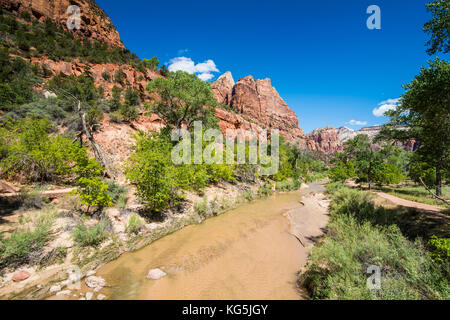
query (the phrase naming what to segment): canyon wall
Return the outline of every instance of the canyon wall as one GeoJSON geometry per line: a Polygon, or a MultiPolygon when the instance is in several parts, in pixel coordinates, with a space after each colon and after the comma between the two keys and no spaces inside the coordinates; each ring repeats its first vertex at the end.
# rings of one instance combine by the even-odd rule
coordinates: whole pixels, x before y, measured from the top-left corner
{"type": "Polygon", "coordinates": [[[120,48],[124,48],[118,32],[110,19],[102,9],[92,0],[0,0],[0,5],[9,11],[21,13],[25,11],[28,12],[37,19],[43,23],[47,18],[67,29],[67,20],[69,16],[66,13],[69,6],[74,5],[78,6],[81,11],[81,29],[73,31],[75,36],[84,37],[94,40],[106,42],[111,46],[120,48]]]}

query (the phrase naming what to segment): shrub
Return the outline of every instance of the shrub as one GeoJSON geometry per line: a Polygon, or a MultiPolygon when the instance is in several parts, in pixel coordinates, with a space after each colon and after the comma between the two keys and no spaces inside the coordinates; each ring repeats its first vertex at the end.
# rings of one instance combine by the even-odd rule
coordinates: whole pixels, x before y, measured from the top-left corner
{"type": "Polygon", "coordinates": [[[177,203],[179,198],[176,191],[178,184],[176,178],[176,172],[170,159],[171,149],[171,143],[164,139],[159,139],[156,134],[148,135],[142,133],[136,137],[135,151],[129,158],[125,166],[125,173],[130,182],[136,186],[136,192],[138,196],[147,208],[154,211],[161,211],[169,206],[177,203]]]}
{"type": "Polygon", "coordinates": [[[6,239],[0,239],[0,269],[9,266],[13,267],[31,262],[33,255],[39,254],[44,245],[50,240],[51,235],[50,230],[54,221],[53,215],[49,214],[42,214],[37,220],[33,229],[20,229],[15,231],[6,239]]]}
{"type": "Polygon", "coordinates": [[[300,276],[300,281],[314,299],[449,299],[449,290],[448,281],[443,275],[439,266],[433,262],[431,256],[425,249],[423,244],[419,239],[413,242],[404,237],[397,226],[393,224],[387,226],[374,223],[379,212],[375,209],[368,193],[352,190],[341,189],[334,194],[330,207],[331,216],[326,239],[312,249],[306,272],[300,276]],[[368,274],[367,269],[371,264],[382,268],[382,290],[370,290],[367,285],[368,274]]]}
{"type": "Polygon", "coordinates": [[[242,196],[245,200],[250,202],[254,200],[255,196],[252,190],[248,190],[242,194],[242,196]]]}
{"type": "Polygon", "coordinates": [[[431,250],[433,259],[437,262],[440,263],[445,264],[443,263],[448,264],[450,255],[450,238],[439,238],[435,236],[433,236],[428,240],[428,245],[432,248],[431,250]]]}
{"type": "Polygon", "coordinates": [[[207,216],[208,210],[208,200],[206,196],[204,196],[201,202],[196,202],[194,205],[194,211],[199,215],[203,217],[207,216]]]}
{"type": "Polygon", "coordinates": [[[108,71],[104,71],[103,73],[102,71],[102,77],[105,81],[109,82],[111,80],[111,76],[109,72],[108,71]]]}
{"type": "Polygon", "coordinates": [[[126,84],[125,83],[126,78],[127,78],[125,73],[119,67],[114,74],[114,81],[122,85],[126,84]]]}
{"type": "Polygon", "coordinates": [[[276,190],[281,191],[290,191],[297,190],[299,189],[301,185],[301,181],[299,180],[283,180],[285,181],[277,182],[276,185],[276,190]]]}
{"type": "Polygon", "coordinates": [[[266,197],[272,194],[273,194],[273,187],[272,183],[268,182],[265,182],[263,186],[259,187],[258,192],[257,192],[259,197],[266,197]]]}
{"type": "Polygon", "coordinates": [[[140,231],[142,227],[143,223],[137,216],[134,215],[130,217],[128,224],[126,228],[126,231],[129,235],[134,234],[138,234],[140,231]]]}
{"type": "Polygon", "coordinates": [[[127,202],[128,188],[124,186],[118,184],[114,181],[112,180],[108,180],[107,183],[108,189],[108,193],[113,203],[123,208],[125,207],[127,202]]]}
{"type": "Polygon", "coordinates": [[[79,154],[86,154],[85,148],[80,148],[65,137],[57,135],[56,136],[50,135],[50,123],[45,119],[21,119],[17,121],[11,119],[7,119],[4,126],[0,128],[0,146],[3,146],[2,154],[0,160],[0,168],[4,176],[18,178],[22,178],[28,181],[54,181],[60,178],[66,177],[71,174],[74,160],[79,154]]]}
{"type": "Polygon", "coordinates": [[[108,238],[107,225],[106,221],[102,220],[96,225],[91,227],[87,227],[84,223],[79,223],[75,228],[73,235],[75,242],[84,247],[91,246],[95,247],[102,243],[102,242],[108,238]]]}

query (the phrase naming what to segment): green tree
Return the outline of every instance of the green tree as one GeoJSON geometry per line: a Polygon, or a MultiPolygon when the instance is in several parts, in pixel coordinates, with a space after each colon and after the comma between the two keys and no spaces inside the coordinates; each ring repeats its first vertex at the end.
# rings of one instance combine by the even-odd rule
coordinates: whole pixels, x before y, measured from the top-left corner
{"type": "Polygon", "coordinates": [[[356,174],[354,165],[353,161],[339,160],[337,164],[334,167],[330,169],[328,173],[331,180],[335,182],[343,182],[343,183],[347,180],[356,176],[356,174]]]}
{"type": "Polygon", "coordinates": [[[154,71],[158,69],[159,61],[157,57],[156,56],[149,59],[143,59],[143,64],[144,62],[145,67],[149,68],[154,71]]]}
{"type": "Polygon", "coordinates": [[[177,71],[176,73],[172,73],[166,78],[158,78],[148,84],[147,89],[150,93],[155,92],[159,94],[160,100],[153,105],[152,111],[162,118],[166,125],[172,128],[181,128],[185,125],[189,130],[193,125],[194,121],[202,121],[204,128],[212,127],[217,125],[217,120],[214,116],[215,111],[214,107],[216,104],[211,87],[209,84],[201,80],[196,76],[182,71],[177,71]]]}
{"type": "Polygon", "coordinates": [[[429,47],[427,51],[430,55],[434,54],[441,51],[445,53],[449,53],[450,43],[449,37],[450,31],[450,0],[434,0],[433,2],[426,4],[427,11],[431,12],[433,16],[431,20],[424,25],[423,30],[428,33],[431,34],[431,38],[427,44],[429,47]]]}
{"type": "Polygon", "coordinates": [[[385,125],[380,133],[380,137],[388,137],[402,141],[413,139],[420,142],[421,146],[416,152],[420,162],[426,162],[436,168],[436,195],[441,196],[443,172],[448,171],[450,163],[450,65],[448,62],[437,59],[428,63],[431,65],[427,68],[423,67],[420,72],[411,83],[403,86],[406,91],[401,98],[401,103],[397,108],[386,113],[390,117],[390,121],[385,125]],[[409,129],[399,129],[400,127],[409,129]]]}

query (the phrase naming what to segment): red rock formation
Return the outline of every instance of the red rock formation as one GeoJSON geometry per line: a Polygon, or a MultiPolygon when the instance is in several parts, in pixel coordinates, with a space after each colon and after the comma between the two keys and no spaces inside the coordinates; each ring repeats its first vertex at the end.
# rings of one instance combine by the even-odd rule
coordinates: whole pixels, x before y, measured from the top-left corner
{"type": "Polygon", "coordinates": [[[217,79],[212,85],[214,96],[217,101],[219,104],[230,105],[232,97],[232,91],[235,84],[234,80],[230,72],[226,72],[217,79]]]}
{"type": "Polygon", "coordinates": [[[76,36],[89,38],[93,40],[103,41],[114,47],[125,48],[117,31],[109,18],[102,9],[99,8],[95,1],[89,0],[0,0],[0,5],[10,11],[22,12],[26,11],[42,22],[49,18],[66,29],[68,16],[66,12],[69,6],[76,5],[81,8],[81,26],[80,30],[75,30],[74,35],[76,36]]]}
{"type": "Polygon", "coordinates": [[[234,81],[229,71],[212,84],[214,95],[219,103],[228,105],[239,114],[234,116],[230,114],[224,116],[227,112],[222,110],[218,112],[218,116],[222,121],[218,124],[223,128],[232,128],[236,126],[242,127],[245,122],[244,126],[259,130],[268,129],[278,129],[283,137],[288,141],[306,149],[306,139],[303,131],[299,126],[299,122],[297,116],[281,97],[272,85],[270,79],[255,80],[251,75],[241,79],[233,85],[234,81]]]}
{"type": "Polygon", "coordinates": [[[335,128],[328,126],[330,127],[320,128],[315,130],[308,134],[307,146],[310,150],[314,151],[318,151],[326,154],[330,154],[343,151],[343,146],[339,138],[337,130],[335,128]]]}

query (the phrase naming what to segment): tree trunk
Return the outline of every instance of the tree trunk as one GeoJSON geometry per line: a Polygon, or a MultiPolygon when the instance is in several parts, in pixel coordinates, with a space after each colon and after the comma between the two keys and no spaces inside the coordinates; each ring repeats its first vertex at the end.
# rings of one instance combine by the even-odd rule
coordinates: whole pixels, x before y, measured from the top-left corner
{"type": "MultiPolygon", "coordinates": [[[[86,115],[85,113],[81,111],[81,104],[82,103],[78,102],[78,112],[80,116],[83,130],[83,132],[91,143],[94,154],[96,158],[104,168],[106,176],[114,179],[114,175],[112,173],[110,169],[109,164],[101,148],[95,141],[90,131],[87,126],[86,121],[85,119],[86,115]]],[[[81,141],[81,136],[80,139],[81,141]]]]}
{"type": "Polygon", "coordinates": [[[442,196],[442,175],[441,171],[442,165],[442,157],[441,157],[438,162],[436,166],[436,187],[435,192],[438,197],[442,196]]]}

